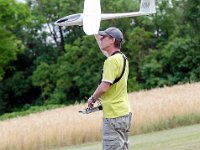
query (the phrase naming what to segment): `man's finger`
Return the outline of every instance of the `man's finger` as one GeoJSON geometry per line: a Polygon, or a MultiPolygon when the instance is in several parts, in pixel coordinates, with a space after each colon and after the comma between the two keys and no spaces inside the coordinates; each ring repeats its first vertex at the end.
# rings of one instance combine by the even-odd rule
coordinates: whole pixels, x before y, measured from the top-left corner
{"type": "Polygon", "coordinates": [[[91,108],[93,107],[93,103],[88,103],[88,107],[91,108]]]}

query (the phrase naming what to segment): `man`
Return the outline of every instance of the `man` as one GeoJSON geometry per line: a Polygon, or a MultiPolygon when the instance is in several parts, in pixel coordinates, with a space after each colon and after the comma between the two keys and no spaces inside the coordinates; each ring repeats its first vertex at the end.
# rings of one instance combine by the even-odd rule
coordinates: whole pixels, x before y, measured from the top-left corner
{"type": "Polygon", "coordinates": [[[103,128],[102,132],[103,144],[103,150],[125,150],[129,149],[128,132],[130,128],[131,123],[131,119],[130,106],[128,100],[127,88],[128,70],[128,62],[124,54],[120,51],[121,45],[123,41],[123,34],[119,29],[114,27],[110,27],[104,31],[100,31],[99,34],[95,36],[101,50],[104,55],[108,57],[104,62],[103,71],[101,82],[93,94],[88,100],[88,108],[92,108],[94,103],[101,97],[101,101],[103,108],[103,128]]]}

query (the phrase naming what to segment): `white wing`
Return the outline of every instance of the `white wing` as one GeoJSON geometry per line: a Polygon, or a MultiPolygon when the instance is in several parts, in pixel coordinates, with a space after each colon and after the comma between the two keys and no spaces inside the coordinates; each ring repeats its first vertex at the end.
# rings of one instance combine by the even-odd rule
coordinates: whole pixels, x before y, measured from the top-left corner
{"type": "Polygon", "coordinates": [[[98,33],[100,25],[101,17],[101,11],[100,0],[85,0],[84,4],[83,19],[83,29],[85,33],[89,35],[96,34],[98,33]]]}
{"type": "Polygon", "coordinates": [[[156,13],[155,2],[155,0],[141,0],[140,6],[140,10],[137,12],[122,13],[118,13],[104,14],[101,15],[101,20],[106,20],[119,18],[123,18],[130,17],[139,16],[148,15],[156,13]]]}

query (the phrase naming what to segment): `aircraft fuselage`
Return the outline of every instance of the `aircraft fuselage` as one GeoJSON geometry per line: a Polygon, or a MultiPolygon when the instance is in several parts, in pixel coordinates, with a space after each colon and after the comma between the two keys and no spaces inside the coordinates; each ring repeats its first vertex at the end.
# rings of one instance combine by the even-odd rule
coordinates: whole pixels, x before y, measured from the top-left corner
{"type": "Polygon", "coordinates": [[[75,14],[64,17],[56,21],[55,24],[59,26],[72,26],[77,25],[82,26],[83,22],[83,17],[81,13],[77,13],[79,14],[75,14]]]}

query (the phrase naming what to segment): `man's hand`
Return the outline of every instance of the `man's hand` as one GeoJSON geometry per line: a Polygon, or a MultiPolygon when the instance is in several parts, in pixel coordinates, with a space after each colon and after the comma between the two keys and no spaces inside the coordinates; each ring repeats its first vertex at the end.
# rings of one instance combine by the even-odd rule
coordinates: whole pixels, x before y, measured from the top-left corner
{"type": "Polygon", "coordinates": [[[94,104],[96,101],[93,97],[92,95],[88,100],[88,107],[91,108],[95,105],[94,104]]]}

